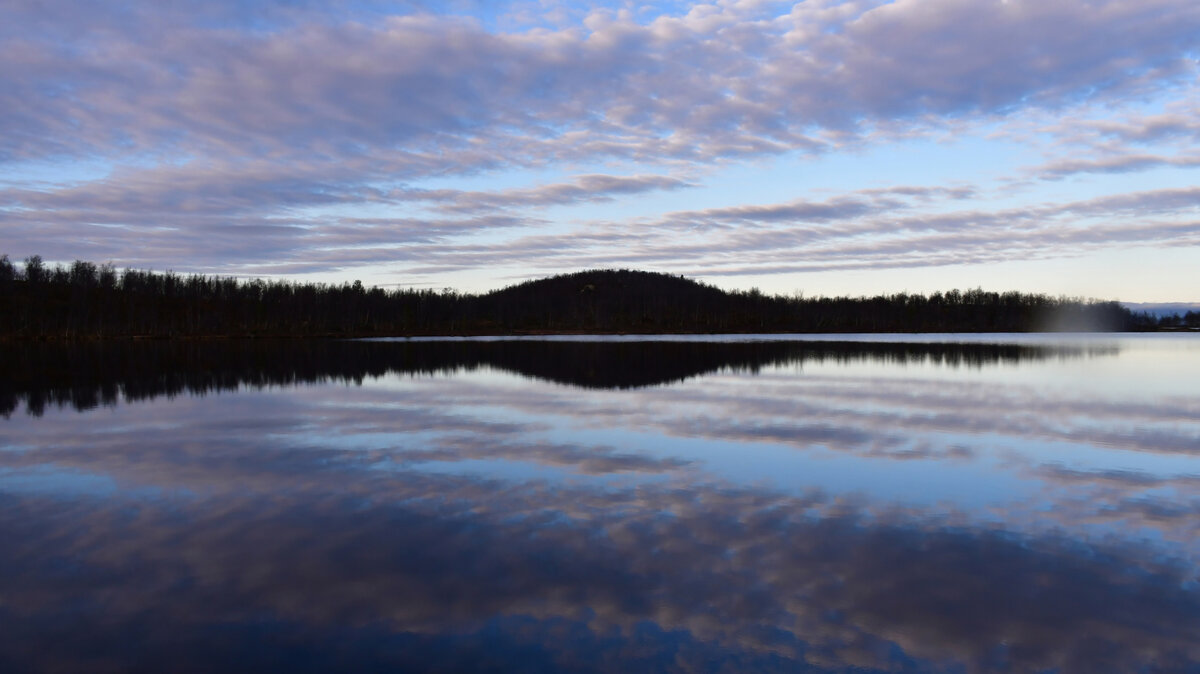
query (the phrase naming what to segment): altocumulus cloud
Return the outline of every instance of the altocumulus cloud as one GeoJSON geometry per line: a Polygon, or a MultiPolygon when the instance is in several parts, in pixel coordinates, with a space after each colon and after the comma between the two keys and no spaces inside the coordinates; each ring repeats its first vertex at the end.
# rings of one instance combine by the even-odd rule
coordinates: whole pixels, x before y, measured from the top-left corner
{"type": "Polygon", "coordinates": [[[1160,222],[1119,220],[1102,229],[1068,203],[1027,205],[1016,210],[1050,213],[1027,233],[978,224],[1009,218],[1013,210],[971,213],[954,210],[955,203],[987,186],[904,185],[773,204],[737,202],[685,214],[654,207],[619,223],[568,209],[710,188],[724,167],[760,156],[817,157],[945,132],[960,125],[1003,124],[1019,115],[1075,110],[1095,120],[1038,131],[1088,150],[1080,157],[1055,157],[1032,172],[1044,178],[1197,165],[1193,154],[1160,155],[1146,144],[1196,138],[1187,105],[1116,121],[1091,112],[1132,99],[1193,92],[1200,8],[1187,0],[1036,1],[740,2],[630,11],[561,9],[528,26],[520,2],[487,11],[469,3],[452,6],[454,16],[422,3],[171,3],[75,3],[18,1],[6,4],[0,43],[0,220],[8,254],[90,258],[199,271],[327,271],[388,262],[410,272],[452,272],[503,261],[550,271],[595,264],[649,264],[713,275],[974,262],[1022,255],[1029,247],[1050,258],[1079,248],[1041,246],[1061,238],[1104,246],[1138,236],[1155,245],[1196,245],[1196,227],[1177,221],[1195,206],[1176,203],[1160,222]],[[671,240],[686,221],[690,241],[671,240]],[[504,179],[512,171],[531,172],[531,179],[504,179]]]}

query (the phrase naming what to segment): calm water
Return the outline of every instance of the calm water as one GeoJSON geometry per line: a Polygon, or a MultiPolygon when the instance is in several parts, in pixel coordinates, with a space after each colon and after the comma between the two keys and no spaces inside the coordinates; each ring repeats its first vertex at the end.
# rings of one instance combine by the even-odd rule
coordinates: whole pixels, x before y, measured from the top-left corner
{"type": "Polygon", "coordinates": [[[885,671],[1200,672],[1200,336],[987,336],[878,338],[611,340],[132,344],[0,351],[0,671],[885,671]]]}

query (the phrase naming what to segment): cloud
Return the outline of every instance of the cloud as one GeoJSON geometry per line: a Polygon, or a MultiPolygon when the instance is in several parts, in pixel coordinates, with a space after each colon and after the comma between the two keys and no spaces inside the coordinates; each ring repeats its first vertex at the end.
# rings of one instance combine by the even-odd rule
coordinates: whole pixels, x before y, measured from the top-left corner
{"type": "MultiPolygon", "coordinates": [[[[624,228],[575,217],[570,224],[542,217],[546,207],[604,203],[631,195],[704,186],[697,177],[749,156],[820,154],[908,137],[936,135],[959,124],[1003,123],[1017,112],[1088,111],[1189,84],[1200,37],[1200,9],[1183,0],[1033,1],[904,0],[897,2],[726,3],[634,12],[562,10],[562,23],[527,26],[516,3],[473,19],[454,14],[482,8],[471,2],[442,11],[430,3],[204,3],[103,5],[15,2],[0,56],[0,164],[19,177],[30,165],[91,160],[112,168],[102,179],[10,180],[0,195],[0,221],[10,253],[66,260],[82,256],[147,266],[249,273],[326,271],[389,261],[429,275],[503,263],[543,269],[633,263],[716,275],[956,264],[1076,254],[1072,242],[1101,247],[1140,236],[1155,245],[1194,245],[1196,233],[1182,225],[1120,224],[1085,235],[1076,230],[981,234],[980,223],[1046,212],[922,213],[979,193],[978,187],[899,186],[772,204],[745,203],[641,218],[624,228]],[[567,172],[566,177],[490,190],[430,185],[508,171],[567,172]],[[684,245],[655,225],[732,231],[684,245]],[[963,235],[903,235],[908,230],[954,227],[963,235]],[[884,237],[864,246],[853,238],[884,237]]],[[[1163,142],[1195,136],[1185,109],[1079,125],[1095,138],[1116,143],[1163,142]]],[[[1144,152],[1049,162],[1044,175],[1123,171],[1159,165],[1195,166],[1194,156],[1144,152]]]]}
{"type": "Polygon", "coordinates": [[[1168,102],[1165,112],[1148,114],[1132,114],[1110,119],[1075,120],[1070,124],[1060,124],[1052,129],[1055,133],[1076,144],[1088,143],[1098,145],[1108,141],[1114,141],[1122,145],[1150,145],[1165,141],[1169,142],[1186,143],[1200,138],[1200,124],[1196,116],[1198,109],[1195,100],[1186,100],[1168,102]]]}
{"type": "Polygon", "coordinates": [[[1036,167],[1033,171],[1048,177],[1062,177],[1084,173],[1107,173],[1112,174],[1129,173],[1148,169],[1172,167],[1181,168],[1190,168],[1200,166],[1200,157],[1180,156],[1167,156],[1148,154],[1129,154],[1090,159],[1067,159],[1055,161],[1036,167]]]}
{"type": "MultiPolygon", "coordinates": [[[[44,29],[7,48],[5,127],[11,129],[1,155],[16,158],[65,152],[116,154],[165,151],[243,157],[327,157],[333,160],[376,154],[416,160],[436,152],[445,171],[468,171],[488,164],[606,155],[658,160],[677,158],[711,159],[740,151],[755,153],[806,147],[811,131],[839,131],[907,118],[918,124],[924,115],[993,114],[1023,105],[1054,107],[1085,97],[1120,96],[1154,85],[1146,75],[1186,71],[1196,47],[1200,16],[1191,4],[1171,1],[1086,3],[979,2],[940,0],[936,2],[848,3],[833,11],[801,2],[780,15],[769,3],[754,11],[733,6],[640,22],[598,11],[581,26],[545,31],[494,33],[475,21],[419,13],[387,17],[367,25],[297,11],[298,21],[265,32],[183,23],[186,17],[143,4],[124,12],[124,30],[116,21],[68,49],[48,18],[44,29]],[[172,29],[155,34],[140,29],[164,20],[172,29]]],[[[55,16],[60,7],[50,2],[45,10],[26,9],[25,22],[55,16]]]]}
{"type": "Polygon", "coordinates": [[[1200,245],[1200,221],[1195,218],[1200,192],[1192,188],[1152,190],[1054,203],[1035,204],[994,210],[930,208],[923,203],[924,189],[899,186],[891,190],[852,192],[822,201],[798,200],[793,202],[672,212],[656,218],[630,223],[594,223],[560,236],[533,234],[485,244],[453,242],[410,248],[402,258],[422,261],[411,269],[419,273],[487,267],[515,259],[530,259],[530,276],[554,269],[637,266],[709,276],[836,270],[900,268],[1067,257],[1118,244],[1166,247],[1200,245]]]}
{"type": "Polygon", "coordinates": [[[611,201],[617,197],[638,194],[656,190],[671,190],[693,186],[681,179],[656,175],[621,176],[590,174],[578,176],[572,182],[541,185],[533,188],[518,188],[489,192],[448,189],[404,189],[392,193],[387,196],[398,201],[426,201],[436,203],[439,211],[450,213],[473,213],[525,207],[535,207],[611,201]]]}
{"type": "Polygon", "coordinates": [[[429,244],[479,233],[535,227],[546,221],[517,209],[609,201],[622,196],[689,187],[689,183],[671,176],[584,174],[566,182],[489,192],[448,189],[384,189],[368,183],[375,170],[364,168],[360,175],[348,166],[337,183],[327,180],[320,167],[257,162],[241,165],[189,165],[167,168],[123,170],[107,178],[69,186],[14,187],[0,190],[0,220],[12,233],[11,245],[24,249],[37,240],[58,240],[37,250],[51,259],[80,257],[79,247],[89,248],[88,255],[127,264],[175,258],[195,269],[213,269],[228,264],[247,270],[248,264],[275,257],[274,269],[324,269],[379,259],[397,260],[395,249],[376,257],[364,247],[429,244]],[[325,214],[333,208],[364,204],[403,207],[424,201],[434,210],[424,217],[368,217],[325,214]],[[331,255],[337,258],[329,265],[320,261],[331,255]],[[130,250],[135,239],[140,251],[130,250]]]}
{"type": "Polygon", "coordinates": [[[1200,123],[1195,122],[1200,112],[1194,93],[1183,86],[1177,94],[1162,104],[1162,111],[1147,113],[1136,107],[1131,111],[1081,110],[1065,119],[1059,118],[1032,125],[1022,133],[1011,131],[1007,133],[1018,142],[1041,146],[1047,138],[1054,142],[1044,150],[1048,158],[1045,162],[1028,168],[1022,173],[1035,179],[1052,180],[1085,174],[1118,174],[1157,169],[1184,169],[1196,167],[1200,162],[1191,148],[1200,137],[1200,123]]]}

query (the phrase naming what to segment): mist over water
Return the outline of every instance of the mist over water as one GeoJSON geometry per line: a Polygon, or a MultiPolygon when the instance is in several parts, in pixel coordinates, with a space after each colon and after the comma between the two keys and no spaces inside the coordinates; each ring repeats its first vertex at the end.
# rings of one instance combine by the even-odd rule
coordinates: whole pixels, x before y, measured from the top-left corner
{"type": "Polygon", "coordinates": [[[610,340],[403,342],[227,342],[38,346],[3,357],[5,418],[0,423],[0,667],[4,671],[329,670],[464,671],[1193,671],[1200,666],[1200,391],[1200,342],[1190,336],[993,336],[780,340],[610,340]]]}

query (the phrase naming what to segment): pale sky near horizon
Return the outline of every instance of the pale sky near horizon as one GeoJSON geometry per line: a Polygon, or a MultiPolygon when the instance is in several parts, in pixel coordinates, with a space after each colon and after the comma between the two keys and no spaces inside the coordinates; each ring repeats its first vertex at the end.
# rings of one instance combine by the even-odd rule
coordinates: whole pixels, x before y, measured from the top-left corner
{"type": "Polygon", "coordinates": [[[480,291],[542,276],[591,268],[633,268],[680,274],[722,287],[829,296],[981,287],[1143,302],[1200,301],[1200,4],[1192,0],[728,0],[721,2],[406,1],[222,0],[151,2],[0,0],[0,252],[16,260],[38,253],[52,263],[82,259],[137,268],[480,291]]]}

